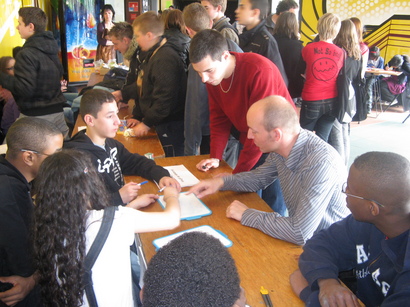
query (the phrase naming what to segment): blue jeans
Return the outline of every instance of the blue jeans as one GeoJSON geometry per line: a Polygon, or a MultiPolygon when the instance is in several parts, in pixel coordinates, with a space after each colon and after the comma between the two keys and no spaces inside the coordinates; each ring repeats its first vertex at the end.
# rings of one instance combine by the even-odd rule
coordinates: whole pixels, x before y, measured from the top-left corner
{"type": "MultiPolygon", "coordinates": [[[[277,179],[264,189],[257,191],[257,194],[270,206],[272,210],[278,213],[282,216],[288,216],[288,212],[283,196],[280,185],[280,181],[278,177],[277,179]]],[[[264,153],[256,164],[253,168],[254,169],[263,164],[268,156],[268,153],[264,153]]]]}
{"type": "Polygon", "coordinates": [[[317,136],[324,140],[326,142],[328,141],[329,135],[333,125],[335,118],[332,114],[333,105],[336,101],[336,98],[335,98],[318,101],[303,101],[302,104],[300,116],[300,124],[302,128],[312,131],[315,131],[317,136]]]}
{"type": "Polygon", "coordinates": [[[157,133],[164,150],[166,157],[183,156],[184,154],[184,121],[177,121],[167,122],[156,126],[155,129],[157,133]]]}

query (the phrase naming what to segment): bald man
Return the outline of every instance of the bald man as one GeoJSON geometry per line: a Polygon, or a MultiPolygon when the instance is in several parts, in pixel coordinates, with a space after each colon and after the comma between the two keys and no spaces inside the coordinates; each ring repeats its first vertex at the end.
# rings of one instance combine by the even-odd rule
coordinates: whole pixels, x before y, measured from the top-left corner
{"type": "Polygon", "coordinates": [[[347,182],[343,188],[347,201],[347,206],[352,214],[345,219],[320,232],[307,242],[299,261],[299,267],[303,275],[298,271],[291,276],[291,283],[294,290],[309,306],[341,306],[359,306],[357,297],[367,306],[408,306],[410,298],[410,252],[409,248],[410,210],[410,162],[405,158],[395,153],[383,152],[368,152],[356,158],[350,170],[347,182]],[[357,290],[355,295],[348,289],[340,284],[338,280],[338,272],[354,269],[357,281],[357,290]]]}
{"type": "Polygon", "coordinates": [[[256,228],[273,237],[302,245],[316,232],[347,216],[348,212],[341,189],[347,175],[345,167],[338,153],[329,145],[312,133],[300,127],[297,115],[292,106],[285,98],[278,96],[270,96],[253,104],[249,109],[247,114],[248,136],[263,153],[270,153],[264,164],[252,171],[240,173],[231,176],[202,181],[189,190],[201,198],[220,189],[242,192],[254,192],[267,186],[277,179],[279,179],[289,216],[285,217],[275,212],[264,212],[252,209],[240,202],[235,200],[227,209],[227,217],[240,221],[242,225],[256,228]]]}

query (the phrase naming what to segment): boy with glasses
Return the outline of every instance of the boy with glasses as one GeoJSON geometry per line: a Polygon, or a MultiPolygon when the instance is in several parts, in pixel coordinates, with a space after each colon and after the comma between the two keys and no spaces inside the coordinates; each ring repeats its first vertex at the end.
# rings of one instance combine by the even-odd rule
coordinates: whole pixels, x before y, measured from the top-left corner
{"type": "Polygon", "coordinates": [[[41,164],[47,156],[61,150],[63,142],[63,137],[60,131],[51,123],[42,119],[27,117],[15,122],[9,129],[6,140],[8,148],[5,158],[0,156],[0,282],[7,283],[13,288],[5,292],[0,292],[0,300],[8,305],[21,306],[39,306],[39,292],[37,288],[33,290],[36,282],[34,277],[35,269],[32,253],[32,246],[30,242],[31,225],[34,207],[31,194],[31,182],[37,175],[41,164]]]}
{"type": "Polygon", "coordinates": [[[358,298],[367,306],[407,306],[410,298],[410,263],[409,240],[410,218],[410,162],[405,158],[397,154],[388,152],[368,152],[356,158],[350,169],[347,184],[343,187],[343,191],[346,195],[347,205],[352,214],[343,220],[334,224],[312,237],[306,244],[299,261],[300,270],[291,275],[291,283],[295,293],[309,306],[359,306],[358,298]],[[353,269],[357,281],[355,293],[342,285],[338,279],[339,273],[353,269]]]}

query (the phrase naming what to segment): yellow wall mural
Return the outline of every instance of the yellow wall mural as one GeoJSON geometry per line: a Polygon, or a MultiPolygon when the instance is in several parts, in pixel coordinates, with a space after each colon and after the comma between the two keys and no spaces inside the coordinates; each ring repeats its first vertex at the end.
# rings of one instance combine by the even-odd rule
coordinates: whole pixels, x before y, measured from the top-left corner
{"type": "Polygon", "coordinates": [[[44,10],[47,14],[51,10],[49,0],[40,0],[36,1],[32,0],[2,0],[2,6],[0,12],[0,57],[5,56],[12,56],[12,49],[17,46],[22,46],[24,43],[16,29],[18,17],[18,10],[23,6],[34,6],[36,2],[40,8],[44,10]]]}
{"type": "Polygon", "coordinates": [[[315,38],[317,31],[317,21],[319,17],[328,12],[334,13],[340,16],[341,20],[352,17],[357,17],[361,19],[363,24],[368,28],[364,41],[370,46],[378,46],[381,50],[381,55],[388,61],[396,54],[410,54],[410,1],[382,0],[351,0],[345,1],[327,0],[300,0],[301,30],[301,40],[306,44],[315,38]]]}
{"type": "Polygon", "coordinates": [[[0,56],[12,56],[12,48],[16,46],[20,46],[24,43],[16,29],[18,16],[18,11],[21,6],[21,1],[11,0],[6,0],[4,5],[0,13],[0,56]]]}

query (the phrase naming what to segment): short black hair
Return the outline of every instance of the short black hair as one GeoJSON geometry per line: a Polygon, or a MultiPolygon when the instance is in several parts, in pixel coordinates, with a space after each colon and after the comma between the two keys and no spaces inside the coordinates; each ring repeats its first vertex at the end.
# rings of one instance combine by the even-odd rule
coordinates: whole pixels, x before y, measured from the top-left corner
{"type": "Polygon", "coordinates": [[[80,104],[80,110],[79,112],[83,118],[87,114],[89,114],[96,118],[99,111],[101,110],[104,103],[108,103],[115,102],[115,98],[111,93],[105,90],[99,89],[90,89],[82,96],[80,104]]]}
{"type": "Polygon", "coordinates": [[[23,118],[16,120],[9,129],[6,137],[7,149],[7,156],[12,159],[16,158],[21,149],[32,150],[40,153],[45,151],[48,145],[47,138],[51,136],[61,135],[61,131],[52,123],[43,119],[32,117],[23,117],[23,118]]]}
{"type": "Polygon", "coordinates": [[[403,57],[400,55],[397,55],[393,56],[391,60],[388,63],[388,64],[391,68],[392,66],[400,68],[402,66],[403,62],[403,57]]]}
{"type": "Polygon", "coordinates": [[[259,20],[261,20],[265,19],[270,11],[269,8],[269,4],[268,0],[249,0],[252,9],[259,9],[260,13],[259,18],[259,20]]]}
{"type": "Polygon", "coordinates": [[[364,195],[361,196],[373,199],[385,206],[399,208],[410,205],[410,163],[408,159],[398,154],[391,152],[374,152],[376,151],[363,154],[355,159],[353,165],[360,173],[361,179],[360,181],[364,183],[364,195]]]}
{"type": "Polygon", "coordinates": [[[198,32],[191,40],[189,53],[190,57],[190,62],[195,64],[201,61],[209,55],[213,61],[221,61],[223,53],[229,50],[226,39],[222,34],[215,30],[210,29],[206,29],[198,32]]]}
{"type": "Polygon", "coordinates": [[[23,7],[19,9],[18,13],[25,25],[26,26],[28,26],[31,22],[34,26],[34,29],[35,33],[39,33],[45,31],[47,22],[47,17],[44,11],[37,7],[23,7]]]}
{"type": "Polygon", "coordinates": [[[276,8],[276,14],[279,15],[284,12],[291,10],[289,9],[294,9],[299,7],[299,6],[296,1],[292,0],[283,0],[279,2],[276,8]]]}
{"type": "Polygon", "coordinates": [[[151,259],[144,277],[143,302],[144,307],[172,306],[185,307],[211,306],[226,307],[232,307],[240,296],[240,280],[234,260],[228,251],[219,240],[207,234],[199,232],[191,232],[182,235],[161,248],[155,256],[151,259]]]}

